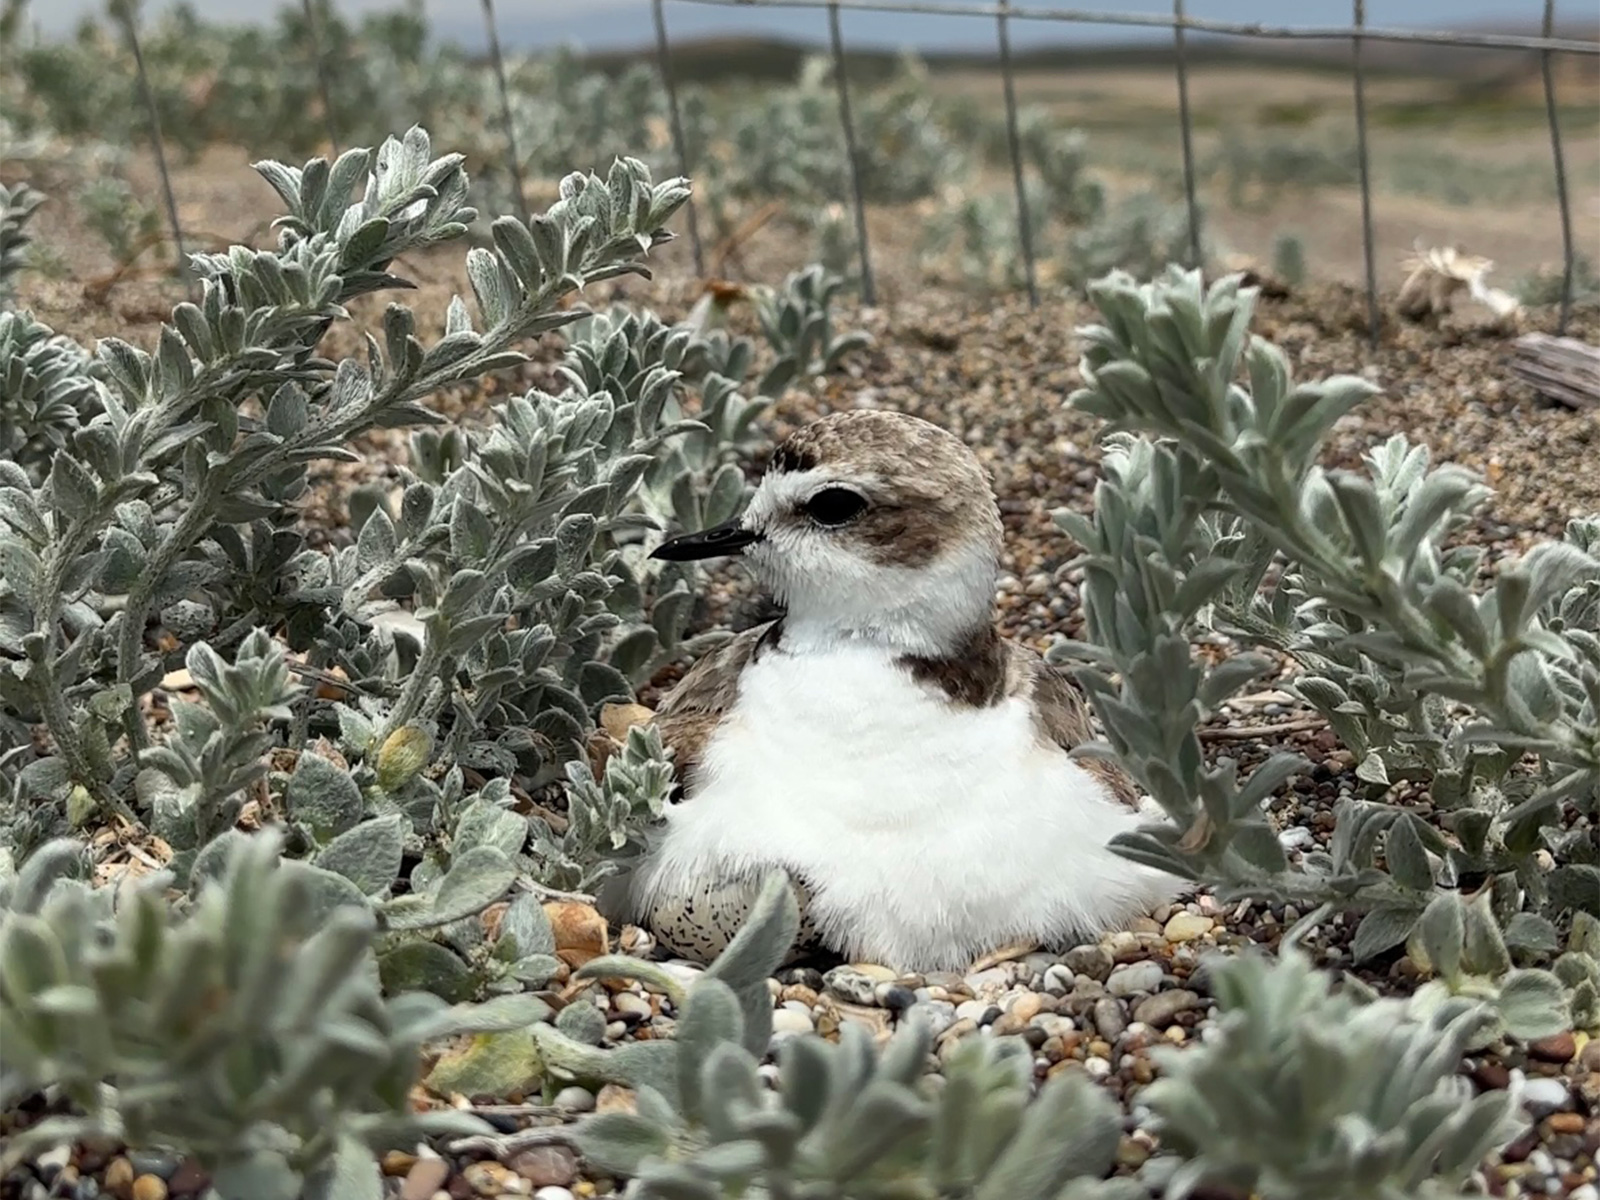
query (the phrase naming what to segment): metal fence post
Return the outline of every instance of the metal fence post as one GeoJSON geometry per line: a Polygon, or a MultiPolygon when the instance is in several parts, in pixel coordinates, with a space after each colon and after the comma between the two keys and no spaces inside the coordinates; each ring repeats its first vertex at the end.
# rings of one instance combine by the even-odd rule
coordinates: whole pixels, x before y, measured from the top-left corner
{"type": "Polygon", "coordinates": [[[488,47],[499,96],[510,179],[515,192],[517,211],[525,225],[529,220],[529,212],[515,134],[513,115],[509,99],[509,92],[492,0],[481,0],[488,41],[488,47]]]}
{"type": "Polygon", "coordinates": [[[1374,242],[1371,203],[1370,170],[1367,135],[1362,48],[1363,39],[1361,31],[1365,25],[1365,0],[1353,0],[1354,31],[1351,39],[1362,221],[1362,234],[1370,344],[1376,348],[1379,340],[1380,320],[1377,295],[1374,242]]]}
{"type": "Polygon", "coordinates": [[[315,0],[303,0],[303,7],[313,48],[313,63],[323,110],[325,130],[328,138],[331,158],[338,156],[339,145],[326,59],[323,49],[321,24],[315,9],[315,0]]]}
{"type": "Polygon", "coordinates": [[[1017,208],[1019,240],[1024,263],[1025,278],[1030,307],[1037,308],[1039,303],[1030,213],[1025,189],[1008,22],[1009,0],[1000,0],[1000,12],[996,19],[1002,73],[1008,145],[1017,208]]]}
{"type": "Polygon", "coordinates": [[[1189,98],[1186,47],[1186,21],[1184,0],[1174,0],[1174,40],[1184,181],[1192,268],[1204,266],[1201,244],[1200,215],[1196,192],[1196,182],[1192,138],[1192,121],[1189,98]]]}
{"type": "MultiPolygon", "coordinates": [[[[1550,133],[1561,226],[1563,250],[1563,278],[1557,332],[1565,335],[1570,316],[1573,294],[1575,267],[1575,255],[1568,186],[1555,92],[1552,52],[1548,47],[1540,51],[1545,101],[1550,133]]],[[[1554,0],[1545,0],[1542,25],[1543,36],[1548,39],[1552,36],[1554,20],[1554,0]]]]}
{"type": "Polygon", "coordinates": [[[835,79],[838,92],[841,124],[845,138],[849,175],[853,196],[855,221],[861,267],[861,286],[863,302],[869,305],[875,304],[875,290],[870,258],[864,201],[857,148],[844,61],[838,2],[830,2],[828,6],[829,28],[835,79]]]}
{"type": "MultiPolygon", "coordinates": [[[[664,17],[663,0],[652,0],[658,65],[669,107],[669,124],[680,174],[692,180],[688,161],[686,139],[682,124],[681,111],[671,67],[669,41],[664,17]]],[[[705,275],[703,248],[699,227],[696,203],[692,195],[687,204],[687,218],[694,268],[697,276],[703,279],[705,275]]]]}
{"type": "Polygon", "coordinates": [[[147,114],[154,153],[163,191],[164,204],[174,242],[177,273],[183,278],[188,274],[187,258],[165,153],[158,109],[148,80],[137,29],[137,16],[133,3],[119,0],[112,7],[113,13],[121,19],[134,56],[140,92],[147,114]]]}

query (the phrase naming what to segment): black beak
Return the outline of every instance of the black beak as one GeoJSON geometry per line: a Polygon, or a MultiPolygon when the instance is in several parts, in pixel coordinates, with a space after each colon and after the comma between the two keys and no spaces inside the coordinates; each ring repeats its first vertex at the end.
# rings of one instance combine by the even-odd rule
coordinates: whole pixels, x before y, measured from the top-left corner
{"type": "Polygon", "coordinates": [[[761,535],[745,528],[735,521],[696,533],[683,535],[664,542],[651,554],[652,558],[670,561],[692,561],[736,554],[752,543],[760,540],[761,535]]]}

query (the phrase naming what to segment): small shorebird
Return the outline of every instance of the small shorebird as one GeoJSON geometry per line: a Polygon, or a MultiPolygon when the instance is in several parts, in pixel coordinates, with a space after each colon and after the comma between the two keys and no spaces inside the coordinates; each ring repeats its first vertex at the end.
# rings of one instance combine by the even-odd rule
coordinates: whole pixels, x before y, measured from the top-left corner
{"type": "Polygon", "coordinates": [[[800,430],[779,446],[743,517],[727,525],[666,541],[654,556],[675,561],[739,554],[786,614],[744,632],[694,666],[659,707],[654,720],[674,753],[680,795],[636,870],[618,881],[606,906],[650,928],[669,952],[705,961],[715,956],[740,925],[763,871],[786,868],[803,903],[803,943],[905,970],[962,969],[987,951],[1025,939],[1056,945],[1116,928],[1176,895],[1180,881],[1113,854],[1108,839],[1160,816],[1121,769],[1102,760],[1069,758],[1068,751],[1094,737],[1076,685],[1032,651],[1002,638],[994,628],[994,590],[1004,530],[990,485],[974,454],[954,435],[920,419],[883,410],[830,415],[800,430]]]}

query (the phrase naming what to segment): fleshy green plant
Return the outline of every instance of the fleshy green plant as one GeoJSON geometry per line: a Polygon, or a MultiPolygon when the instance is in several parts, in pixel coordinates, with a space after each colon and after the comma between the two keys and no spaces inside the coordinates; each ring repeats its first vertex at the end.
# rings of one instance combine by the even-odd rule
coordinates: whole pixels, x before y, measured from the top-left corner
{"type": "Polygon", "coordinates": [[[1450,1000],[1419,1020],[1401,998],[1368,999],[1351,987],[1339,988],[1293,944],[1282,947],[1276,964],[1257,954],[1212,958],[1209,972],[1221,1017],[1212,1035],[1193,1048],[1154,1050],[1164,1074],[1142,1094],[1167,1157],[1152,1160],[1150,1174],[1165,1177],[1163,1196],[1180,1200],[1202,1184],[1232,1188],[1264,1200],[1284,1200],[1311,1195],[1337,1200],[1404,1200],[1455,1197],[1486,1156],[1520,1130],[1512,1094],[1490,1091],[1476,1096],[1458,1069],[1465,1049],[1482,1038],[1486,1013],[1468,1000],[1450,1000]]]}
{"type": "Polygon", "coordinates": [[[834,370],[847,354],[870,345],[870,335],[861,330],[836,336],[833,329],[831,307],[844,282],[817,263],[790,275],[780,289],[760,289],[755,295],[757,314],[762,328],[777,358],[762,376],[756,389],[761,396],[778,396],[797,379],[811,374],[834,370]]]}
{"type": "Polygon", "coordinates": [[[26,266],[26,250],[32,240],[25,227],[37,209],[44,201],[44,196],[23,182],[9,187],[0,184],[0,303],[6,302],[12,293],[15,278],[26,266]]]}
{"type": "Polygon", "coordinates": [[[201,1158],[223,1200],[378,1194],[376,1151],[414,1144],[419,1135],[489,1132],[482,1120],[452,1110],[413,1113],[409,1100],[423,1044],[455,1034],[519,1028],[550,1013],[533,997],[504,997],[484,1006],[452,1006],[426,992],[380,995],[372,951],[381,923],[370,911],[341,903],[336,875],[281,857],[276,838],[263,833],[219,848],[177,910],[163,897],[172,877],[158,873],[113,889],[83,883],[85,856],[73,843],[51,842],[0,888],[0,1025],[7,1053],[0,1071],[0,1107],[7,1107],[48,1085],[72,1107],[8,1138],[3,1160],[9,1167],[48,1147],[94,1133],[141,1146],[176,1146],[201,1158]]]}
{"type": "MultiPolygon", "coordinates": [[[[1087,647],[1063,647],[1088,663],[1078,673],[1106,726],[1110,743],[1176,823],[1122,838],[1124,852],[1169,870],[1257,894],[1337,903],[1366,912],[1354,949],[1365,958],[1404,942],[1438,891],[1487,877],[1493,914],[1513,951],[1554,948],[1555,922],[1600,903],[1585,835],[1560,826],[1564,802],[1593,817],[1600,792],[1600,571],[1593,522],[1574,522],[1566,539],[1539,546],[1478,591],[1476,551],[1446,544],[1487,494],[1465,470],[1428,467],[1426,456],[1395,438],[1369,457],[1367,473],[1324,470],[1316,460],[1333,422],[1373,391],[1358,378],[1295,385],[1282,352],[1247,332],[1255,293],[1229,278],[1205,290],[1197,274],[1173,270],[1152,285],[1116,273],[1092,289],[1106,323],[1085,331],[1084,385],[1071,402],[1119,431],[1091,519],[1064,514],[1057,519],[1085,547],[1087,647]],[[1199,625],[1222,630],[1248,645],[1288,652],[1301,666],[1284,684],[1321,712],[1358,758],[1374,797],[1341,803],[1333,844],[1292,869],[1260,810],[1297,765],[1280,755],[1236,787],[1232,763],[1207,768],[1194,733],[1196,721],[1269,667],[1261,655],[1240,654],[1208,669],[1192,659],[1187,637],[1199,625]],[[1379,797],[1401,769],[1430,784],[1442,829],[1379,797]],[[1553,871],[1539,866],[1540,851],[1555,858],[1553,871]],[[1529,753],[1537,767],[1512,770],[1529,753]]],[[[1567,1018],[1559,1004],[1530,1024],[1560,1026],[1567,1018]]]]}

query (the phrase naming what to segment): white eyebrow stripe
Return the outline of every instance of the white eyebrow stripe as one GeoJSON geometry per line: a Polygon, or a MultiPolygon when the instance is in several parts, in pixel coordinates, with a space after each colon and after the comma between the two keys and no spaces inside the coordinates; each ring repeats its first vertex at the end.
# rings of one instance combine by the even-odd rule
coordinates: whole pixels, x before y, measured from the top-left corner
{"type": "Polygon", "coordinates": [[[769,471],[764,475],[746,510],[743,522],[748,529],[755,523],[767,520],[786,508],[798,506],[824,487],[831,485],[844,486],[859,490],[869,485],[871,481],[845,476],[821,467],[800,471],[776,472],[769,471]]]}

